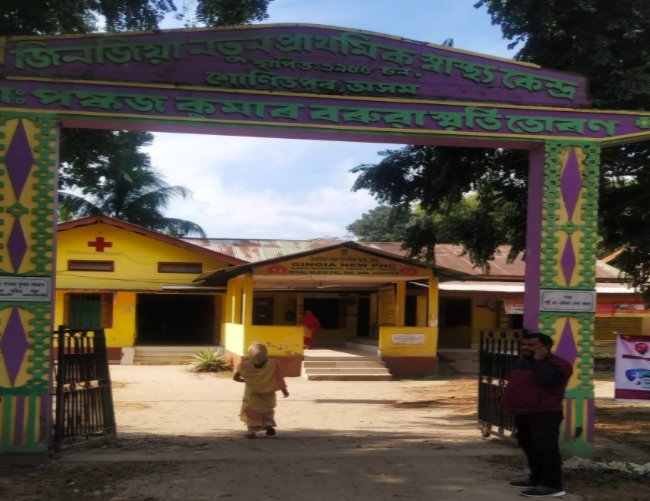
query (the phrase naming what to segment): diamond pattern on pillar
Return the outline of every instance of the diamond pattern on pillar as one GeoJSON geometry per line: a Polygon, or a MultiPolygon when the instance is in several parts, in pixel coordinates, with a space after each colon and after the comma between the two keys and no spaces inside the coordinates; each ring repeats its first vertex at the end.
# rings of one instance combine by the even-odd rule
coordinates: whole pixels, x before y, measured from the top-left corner
{"type": "Polygon", "coordinates": [[[575,148],[571,148],[561,181],[562,196],[567,210],[569,221],[573,218],[574,211],[580,196],[582,188],[582,178],[575,148]]]}
{"type": "Polygon", "coordinates": [[[0,343],[0,349],[2,352],[5,364],[12,385],[13,387],[21,368],[27,351],[29,346],[28,339],[21,320],[18,308],[12,308],[11,314],[0,343]]]}
{"type": "Polygon", "coordinates": [[[556,350],[556,355],[562,358],[573,365],[577,357],[578,353],[574,337],[574,334],[571,326],[570,319],[567,318],[556,350]]]}
{"type": "Polygon", "coordinates": [[[562,270],[567,286],[571,286],[571,280],[577,263],[572,240],[572,236],[568,235],[562,255],[561,260],[561,266],[562,270]]]}
{"type": "Polygon", "coordinates": [[[7,244],[9,256],[15,273],[18,273],[26,253],[28,246],[20,218],[18,218],[14,220],[14,224],[9,237],[7,244]]]}
{"type": "Polygon", "coordinates": [[[12,141],[7,150],[5,158],[5,162],[10,180],[17,200],[19,199],[27,182],[34,163],[34,158],[32,150],[25,127],[22,120],[20,120],[13,137],[12,141]]]}

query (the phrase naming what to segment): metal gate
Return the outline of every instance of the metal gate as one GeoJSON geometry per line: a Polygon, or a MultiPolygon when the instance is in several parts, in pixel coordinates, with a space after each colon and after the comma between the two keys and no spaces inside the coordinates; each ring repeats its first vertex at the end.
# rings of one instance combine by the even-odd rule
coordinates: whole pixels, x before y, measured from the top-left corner
{"type": "Polygon", "coordinates": [[[505,389],[511,368],[520,355],[520,341],[526,330],[503,329],[505,330],[481,330],[480,335],[479,366],[479,427],[485,437],[493,435],[508,439],[516,437],[516,429],[513,415],[501,409],[500,401],[505,389]]]}
{"type": "Polygon", "coordinates": [[[104,329],[73,328],[62,325],[54,334],[55,351],[57,355],[55,366],[55,390],[54,447],[56,451],[66,445],[72,445],[94,439],[115,436],[116,430],[105,334],[104,329]]]}

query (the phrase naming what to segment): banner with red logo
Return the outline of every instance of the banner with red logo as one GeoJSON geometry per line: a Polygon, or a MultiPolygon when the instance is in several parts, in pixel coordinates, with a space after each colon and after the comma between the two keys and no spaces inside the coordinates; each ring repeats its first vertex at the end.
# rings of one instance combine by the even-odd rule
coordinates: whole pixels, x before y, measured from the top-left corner
{"type": "Polygon", "coordinates": [[[618,400],[650,402],[650,336],[635,336],[623,334],[618,334],[616,356],[615,391],[615,398],[618,400]]]}
{"type": "Polygon", "coordinates": [[[431,277],[433,271],[424,267],[409,264],[367,253],[356,249],[340,248],[295,259],[290,259],[254,269],[254,275],[309,275],[387,277],[407,277],[412,279],[431,277]]]}
{"type": "Polygon", "coordinates": [[[597,315],[623,316],[650,316],[650,306],[643,301],[599,301],[597,304],[597,315]]]}

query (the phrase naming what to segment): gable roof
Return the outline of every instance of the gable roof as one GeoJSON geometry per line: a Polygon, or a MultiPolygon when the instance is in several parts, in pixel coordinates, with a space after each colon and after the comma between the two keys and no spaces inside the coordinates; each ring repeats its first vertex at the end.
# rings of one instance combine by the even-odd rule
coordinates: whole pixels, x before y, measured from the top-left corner
{"type": "Polygon", "coordinates": [[[146,237],[159,241],[214,259],[220,260],[231,265],[239,265],[246,262],[229,255],[212,250],[203,246],[195,245],[182,239],[177,238],[127,222],[106,216],[91,216],[68,222],[58,224],[57,228],[57,232],[69,231],[76,228],[100,224],[104,224],[139,234],[146,237]]]}
{"type": "MultiPolygon", "coordinates": [[[[266,266],[285,261],[288,259],[296,259],[341,248],[350,248],[368,254],[386,258],[414,266],[425,267],[420,264],[415,263],[404,256],[395,255],[395,254],[378,249],[371,248],[360,244],[356,242],[349,241],[347,242],[339,242],[333,245],[319,247],[302,252],[295,253],[282,256],[214,271],[209,271],[202,274],[194,280],[194,282],[207,281],[222,283],[231,278],[247,273],[251,272],[256,268],[266,266]]],[[[464,279],[469,278],[467,274],[437,265],[427,268],[435,270],[437,276],[444,277],[448,279],[464,279]]]]}
{"type": "MultiPolygon", "coordinates": [[[[254,239],[183,238],[183,240],[208,249],[226,254],[243,261],[254,263],[270,259],[290,256],[295,254],[328,247],[340,243],[339,241],[325,240],[276,240],[254,239]]],[[[491,280],[523,280],[525,275],[525,263],[520,254],[511,264],[506,261],[511,246],[500,246],[491,265],[490,273],[486,274],[479,268],[474,267],[461,245],[439,244],[435,246],[436,264],[441,267],[479,278],[491,280]]],[[[406,259],[407,251],[402,248],[402,242],[355,242],[360,246],[390,254],[393,257],[398,256],[406,259]]],[[[601,281],[619,282],[619,270],[599,260],[596,265],[597,279],[601,281]]]]}

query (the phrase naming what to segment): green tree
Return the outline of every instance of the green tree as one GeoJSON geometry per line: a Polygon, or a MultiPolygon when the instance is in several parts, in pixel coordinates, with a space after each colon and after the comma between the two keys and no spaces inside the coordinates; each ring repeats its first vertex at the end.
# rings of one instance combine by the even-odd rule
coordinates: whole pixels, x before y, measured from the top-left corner
{"type": "Polygon", "coordinates": [[[106,31],[128,31],[157,29],[166,15],[174,15],[177,19],[185,21],[188,26],[194,25],[219,26],[244,24],[268,19],[268,7],[272,0],[196,0],[195,10],[191,10],[183,0],[3,0],[0,4],[0,32],[1,36],[46,35],[69,33],[87,33],[97,30],[100,19],[104,21],[106,31]]]}
{"type": "Polygon", "coordinates": [[[406,210],[396,210],[390,207],[381,205],[360,216],[362,217],[349,225],[345,228],[360,241],[365,242],[402,242],[406,237],[407,228],[413,221],[416,217],[410,209],[406,210]]]}
{"type": "MultiPolygon", "coordinates": [[[[493,22],[501,27],[505,38],[512,41],[511,48],[519,47],[515,58],[555,69],[579,73],[589,78],[592,101],[597,108],[640,110],[650,110],[650,3],[645,0],[515,0],[480,0],[475,7],[487,7],[493,22]]],[[[500,242],[512,244],[511,258],[525,250],[526,199],[528,154],[512,150],[491,150],[410,146],[402,149],[382,152],[383,159],[376,164],[359,166],[354,171],[360,174],[354,189],[368,189],[383,203],[401,207],[419,202],[426,214],[443,215],[468,192],[476,192],[478,206],[475,217],[466,221],[462,241],[473,262],[486,267],[500,242]],[[496,219],[509,223],[511,229],[503,234],[496,219]]],[[[622,246],[626,249],[618,263],[632,284],[646,291],[650,273],[650,186],[650,143],[644,142],[603,150],[599,221],[602,251],[607,252],[622,246]]],[[[407,244],[413,253],[433,258],[431,246],[436,243],[436,228],[430,220],[418,218],[418,224],[410,228],[407,244]]]]}
{"type": "MultiPolygon", "coordinates": [[[[187,26],[203,25],[214,26],[244,24],[268,19],[268,7],[272,0],[198,0],[192,4],[179,0],[1,0],[0,5],[0,36],[54,35],[66,33],[89,33],[97,31],[102,24],[105,31],[148,30],[157,29],[166,15],[173,15],[187,26]],[[195,5],[192,11],[186,5],[195,5]]],[[[93,193],[93,187],[102,186],[103,196],[110,196],[105,190],[118,184],[105,183],[104,179],[111,179],[111,162],[118,158],[142,158],[146,156],[139,148],[143,136],[136,132],[121,132],[117,134],[106,130],[72,129],[63,129],[61,133],[61,155],[62,172],[59,178],[59,187],[63,189],[76,188],[109,213],[117,216],[120,211],[109,209],[112,203],[108,199],[104,205],[99,193],[93,193]]],[[[156,222],[152,228],[159,228],[160,211],[173,196],[187,196],[190,192],[180,187],[167,187],[159,178],[159,206],[151,208],[151,216],[148,220],[140,213],[133,222],[144,225],[147,220],[156,222]]],[[[81,214],[69,203],[62,203],[59,218],[66,221],[81,214]]],[[[177,234],[182,235],[182,228],[191,228],[192,232],[201,234],[202,230],[196,225],[185,221],[179,222],[175,226],[177,234]]],[[[115,178],[126,171],[124,165],[115,165],[115,178]]],[[[144,164],[132,165],[134,172],[142,173],[144,164]]],[[[149,180],[143,185],[153,189],[156,184],[149,180]]],[[[151,193],[147,198],[150,202],[156,197],[151,193]]],[[[154,172],[150,172],[151,177],[160,176],[154,172]]]]}
{"type": "Polygon", "coordinates": [[[129,133],[113,132],[115,139],[114,143],[122,143],[123,147],[114,149],[103,158],[103,165],[94,167],[94,171],[100,180],[95,185],[77,184],[70,185],[79,191],[82,195],[66,192],[59,192],[60,213],[64,219],[97,215],[105,215],[176,236],[182,236],[192,234],[205,237],[205,233],[198,224],[185,220],[165,217],[163,211],[174,198],[187,198],[192,192],[181,186],[169,186],[158,172],[150,166],[150,157],[140,149],[151,144],[153,134],[142,132],[129,133]]]}

